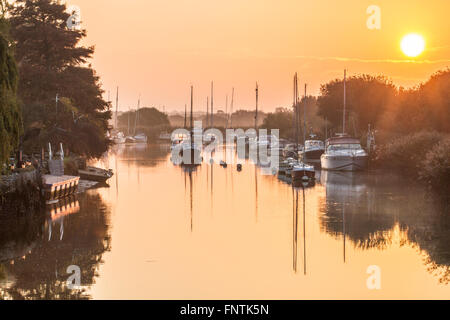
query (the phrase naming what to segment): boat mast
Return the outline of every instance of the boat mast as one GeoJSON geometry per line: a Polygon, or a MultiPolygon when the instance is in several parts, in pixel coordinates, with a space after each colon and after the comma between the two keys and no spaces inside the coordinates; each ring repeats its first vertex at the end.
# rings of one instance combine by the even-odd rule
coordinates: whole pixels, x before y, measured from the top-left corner
{"type": "Polygon", "coordinates": [[[184,123],[184,127],[186,130],[187,126],[187,106],[185,103],[185,108],[184,123]]]}
{"type": "Polygon", "coordinates": [[[346,128],[346,69],[344,69],[344,100],[343,117],[343,134],[345,134],[346,128]]]}
{"type": "Polygon", "coordinates": [[[116,96],[116,105],[115,122],[115,127],[117,130],[118,126],[118,109],[119,93],[119,87],[117,87],[116,96]]]}
{"type": "Polygon", "coordinates": [[[298,158],[298,150],[299,132],[299,128],[298,126],[299,122],[298,103],[298,78],[297,73],[295,73],[294,82],[294,106],[295,114],[294,112],[295,130],[295,147],[296,155],[298,158]]]}
{"type": "Polygon", "coordinates": [[[305,82],[305,86],[304,103],[304,122],[303,137],[303,141],[304,151],[303,154],[305,162],[306,160],[306,115],[307,91],[307,85],[305,82]]]}
{"type": "Polygon", "coordinates": [[[133,134],[136,135],[136,131],[138,122],[139,115],[140,103],[140,94],[139,96],[137,108],[135,120],[135,122],[133,134]]]}
{"type": "Polygon", "coordinates": [[[231,103],[230,118],[230,129],[232,126],[232,118],[234,103],[234,86],[232,89],[232,98],[231,103]]]}
{"type": "Polygon", "coordinates": [[[258,83],[256,81],[256,102],[255,119],[255,131],[257,131],[258,125],[257,127],[258,117],[258,106],[259,90],[258,83]]]}
{"type": "Polygon", "coordinates": [[[293,92],[292,109],[292,132],[294,143],[294,153],[297,148],[295,139],[296,135],[296,131],[295,122],[297,118],[297,109],[295,105],[295,78],[297,74],[296,72],[294,75],[294,82],[293,88],[294,88],[293,92]]]}
{"type": "Polygon", "coordinates": [[[130,119],[131,109],[129,106],[128,119],[128,123],[127,134],[129,137],[130,133],[130,119]]]}
{"type": "Polygon", "coordinates": [[[226,108],[225,112],[226,120],[226,124],[225,129],[228,129],[228,93],[226,96],[226,108]]]}
{"type": "Polygon", "coordinates": [[[209,97],[207,97],[207,104],[206,119],[206,127],[209,127],[209,97]]]}
{"type": "Polygon", "coordinates": [[[192,143],[192,138],[193,122],[193,86],[191,86],[191,100],[190,117],[190,125],[191,137],[191,141],[192,143]]]}
{"type": "Polygon", "coordinates": [[[211,124],[210,124],[212,128],[214,124],[214,111],[213,107],[214,103],[213,104],[214,100],[214,85],[212,81],[211,84],[211,124]]]}

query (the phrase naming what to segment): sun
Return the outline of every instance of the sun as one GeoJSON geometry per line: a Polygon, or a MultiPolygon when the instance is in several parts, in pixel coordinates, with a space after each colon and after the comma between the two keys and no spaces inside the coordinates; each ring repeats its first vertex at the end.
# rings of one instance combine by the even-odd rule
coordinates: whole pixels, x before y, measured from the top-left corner
{"type": "Polygon", "coordinates": [[[404,36],[401,41],[401,48],[404,54],[409,57],[416,57],[422,53],[424,51],[425,47],[425,41],[423,37],[421,35],[417,34],[409,34],[405,36],[404,36]]]}

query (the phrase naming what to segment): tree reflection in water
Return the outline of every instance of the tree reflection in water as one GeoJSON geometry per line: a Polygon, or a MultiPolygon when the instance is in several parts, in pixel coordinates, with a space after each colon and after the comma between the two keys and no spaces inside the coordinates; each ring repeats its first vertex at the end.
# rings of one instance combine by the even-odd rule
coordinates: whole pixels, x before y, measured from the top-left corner
{"type": "Polygon", "coordinates": [[[138,167],[154,167],[161,163],[166,161],[167,158],[171,152],[170,148],[170,144],[156,144],[156,145],[141,143],[135,143],[137,144],[117,145],[113,146],[111,153],[116,155],[120,155],[121,161],[126,161],[131,164],[138,165],[138,167]]]}
{"type": "Polygon", "coordinates": [[[0,272],[5,280],[0,280],[0,296],[4,299],[89,299],[85,289],[93,284],[99,267],[102,262],[102,254],[111,249],[109,231],[109,219],[110,211],[103,202],[99,194],[92,191],[79,197],[80,210],[69,215],[60,215],[53,218],[43,213],[31,213],[26,217],[3,220],[0,224],[1,228],[0,245],[0,272]],[[71,290],[67,288],[66,281],[70,275],[66,271],[70,265],[78,265],[81,270],[81,290],[71,290]]]}
{"type": "Polygon", "coordinates": [[[337,237],[343,237],[344,231],[346,236],[355,247],[364,250],[374,249],[383,250],[395,244],[402,246],[406,245],[414,247],[424,254],[424,261],[430,273],[436,275],[441,283],[450,283],[450,254],[448,247],[450,240],[450,218],[448,214],[448,204],[440,201],[422,186],[409,184],[394,176],[382,174],[327,172],[323,171],[321,175],[321,184],[325,186],[326,194],[326,199],[321,205],[321,211],[325,214],[320,217],[323,230],[337,237]],[[342,218],[345,211],[345,219],[342,218]]]}

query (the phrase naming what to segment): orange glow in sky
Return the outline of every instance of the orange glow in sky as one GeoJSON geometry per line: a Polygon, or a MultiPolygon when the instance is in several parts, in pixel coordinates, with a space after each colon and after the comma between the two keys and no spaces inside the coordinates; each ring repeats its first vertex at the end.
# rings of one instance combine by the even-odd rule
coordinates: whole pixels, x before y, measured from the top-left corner
{"type": "Polygon", "coordinates": [[[93,66],[101,77],[106,99],[111,90],[111,100],[115,100],[115,87],[120,85],[120,111],[135,107],[140,93],[145,106],[165,107],[165,111],[182,110],[189,99],[189,86],[194,84],[194,111],[206,111],[206,98],[210,91],[210,81],[215,81],[215,107],[224,109],[226,94],[231,94],[232,86],[236,89],[235,109],[254,109],[254,82],[260,85],[260,106],[263,111],[272,111],[277,107],[290,105],[292,97],[292,75],[298,71],[300,83],[308,82],[310,94],[318,95],[321,84],[342,76],[345,67],[351,75],[364,73],[387,75],[396,85],[412,86],[428,79],[431,74],[450,65],[450,32],[448,16],[450,2],[446,0],[369,0],[348,0],[344,1],[324,0],[313,1],[293,0],[234,0],[222,1],[200,0],[69,0],[68,4],[78,5],[81,10],[82,25],[89,33],[83,44],[96,46],[93,66]],[[426,41],[426,50],[413,60],[402,52],[400,42],[409,33],[420,33],[426,41]],[[366,23],[369,17],[365,10],[371,5],[377,5],[381,11],[381,29],[369,30],[366,23]]]}

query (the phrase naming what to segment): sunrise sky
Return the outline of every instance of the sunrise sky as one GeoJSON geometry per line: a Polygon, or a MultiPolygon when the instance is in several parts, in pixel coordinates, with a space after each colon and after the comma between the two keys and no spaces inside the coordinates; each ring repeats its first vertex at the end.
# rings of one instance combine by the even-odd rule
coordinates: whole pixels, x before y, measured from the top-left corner
{"type": "Polygon", "coordinates": [[[294,0],[128,0],[69,0],[68,4],[80,6],[82,25],[89,32],[84,44],[97,47],[92,64],[101,77],[106,98],[111,90],[111,100],[115,100],[115,87],[120,85],[120,111],[136,106],[139,93],[144,106],[165,107],[166,111],[182,110],[189,99],[189,85],[194,85],[194,111],[206,111],[206,98],[210,91],[211,79],[215,82],[215,108],[224,108],[226,94],[231,95],[231,87],[236,89],[235,109],[253,109],[255,81],[260,85],[260,106],[263,111],[272,111],[277,107],[290,105],[292,98],[292,75],[298,71],[300,84],[308,82],[310,94],[319,94],[320,84],[341,76],[347,67],[349,75],[363,73],[387,75],[396,85],[411,86],[427,79],[433,73],[450,65],[450,0],[316,0],[312,1],[294,0]],[[425,51],[416,58],[409,58],[401,51],[400,44],[402,37],[409,33],[419,33],[426,41],[425,51]],[[365,12],[371,4],[381,8],[381,30],[369,30],[365,24],[370,15],[365,12]]]}

